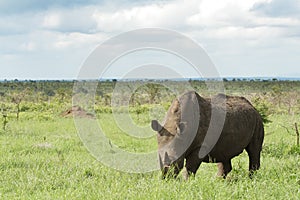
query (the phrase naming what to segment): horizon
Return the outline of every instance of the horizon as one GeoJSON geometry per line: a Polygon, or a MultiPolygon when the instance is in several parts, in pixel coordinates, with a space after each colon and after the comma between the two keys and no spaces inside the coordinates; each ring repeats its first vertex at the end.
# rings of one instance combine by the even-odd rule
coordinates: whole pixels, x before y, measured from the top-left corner
{"type": "Polygon", "coordinates": [[[108,78],[94,79],[44,79],[17,79],[19,78],[11,79],[0,79],[0,82],[10,82],[19,81],[17,82],[39,81],[43,82],[43,81],[47,82],[48,81],[59,81],[63,82],[63,81],[67,82],[78,81],[112,81],[114,80],[123,82],[130,81],[174,81],[193,80],[197,81],[214,80],[218,81],[219,80],[224,81],[226,78],[226,81],[300,81],[300,77],[220,77],[200,78],[194,78],[196,77],[190,78],[174,78],[166,79],[162,78],[158,79],[154,79],[148,78],[150,79],[144,78],[145,79],[133,78],[128,78],[124,79],[120,78],[106,77],[108,78]]]}

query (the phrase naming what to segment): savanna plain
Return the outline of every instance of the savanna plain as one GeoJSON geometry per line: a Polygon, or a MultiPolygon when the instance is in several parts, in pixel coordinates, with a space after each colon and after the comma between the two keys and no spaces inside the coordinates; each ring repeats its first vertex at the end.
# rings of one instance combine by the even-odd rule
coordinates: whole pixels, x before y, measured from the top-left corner
{"type": "MultiPolygon", "coordinates": [[[[144,173],[127,173],[113,169],[101,163],[90,154],[79,137],[72,114],[72,97],[74,92],[83,97],[88,94],[84,88],[77,88],[78,92],[73,90],[74,81],[0,81],[0,102],[1,106],[0,127],[0,199],[296,199],[300,199],[300,156],[299,137],[297,133],[298,123],[300,128],[300,81],[260,80],[229,80],[223,79],[226,94],[244,96],[249,99],[263,117],[265,124],[265,138],[262,152],[261,167],[250,180],[248,173],[248,155],[244,152],[233,160],[233,169],[225,180],[216,177],[217,167],[214,163],[203,163],[195,176],[186,181],[180,176],[176,179],[162,180],[160,170],[144,173]]],[[[128,152],[143,153],[152,152],[157,149],[156,137],[154,131],[151,137],[143,139],[133,137],[123,132],[115,121],[113,114],[120,115],[126,111],[126,105],[122,106],[122,97],[125,101],[129,95],[129,114],[134,123],[138,126],[150,128],[150,121],[154,118],[161,120],[172,101],[177,95],[165,87],[164,81],[143,81],[138,83],[138,87],[132,87],[133,82],[120,82],[116,80],[99,81],[94,98],[95,102],[92,107],[81,107],[76,110],[82,114],[82,120],[97,120],[109,140],[120,148],[128,152]],[[116,111],[110,106],[115,97],[120,101],[120,106],[116,111]],[[115,95],[113,91],[122,91],[115,95]]],[[[205,82],[197,80],[189,80],[188,84],[202,96],[209,97],[213,92],[207,90],[205,82]]],[[[179,93],[185,92],[186,86],[179,81],[173,81],[173,85],[179,93]]]]}

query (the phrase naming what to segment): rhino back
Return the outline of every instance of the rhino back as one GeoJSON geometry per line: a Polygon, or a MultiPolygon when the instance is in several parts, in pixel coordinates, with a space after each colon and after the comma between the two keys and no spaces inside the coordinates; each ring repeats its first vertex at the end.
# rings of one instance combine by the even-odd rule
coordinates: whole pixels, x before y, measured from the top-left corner
{"type": "MultiPolygon", "coordinates": [[[[257,127],[261,125],[262,123],[261,117],[254,107],[252,106],[250,102],[243,97],[229,96],[226,95],[222,96],[218,95],[218,96],[214,98],[226,98],[226,106],[225,104],[226,112],[226,116],[224,126],[222,132],[218,141],[215,146],[210,153],[211,157],[218,161],[226,160],[238,155],[246,148],[251,141],[255,134],[259,134],[257,131],[257,127]]],[[[216,109],[224,109],[224,105],[216,105],[216,109]]]]}

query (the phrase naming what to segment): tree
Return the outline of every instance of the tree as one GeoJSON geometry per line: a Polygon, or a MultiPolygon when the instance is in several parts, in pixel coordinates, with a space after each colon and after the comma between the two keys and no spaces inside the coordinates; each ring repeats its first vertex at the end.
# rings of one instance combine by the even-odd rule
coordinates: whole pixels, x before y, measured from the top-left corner
{"type": "Polygon", "coordinates": [[[266,124],[272,122],[269,118],[270,112],[269,114],[269,109],[268,105],[266,101],[260,97],[255,97],[252,101],[254,106],[256,109],[260,114],[262,118],[264,124],[266,124]]]}
{"type": "Polygon", "coordinates": [[[287,106],[288,114],[293,115],[294,115],[299,98],[299,93],[297,92],[286,92],[288,93],[284,96],[286,96],[283,101],[287,106]]]}
{"type": "Polygon", "coordinates": [[[20,107],[20,105],[24,97],[23,93],[18,93],[20,94],[13,94],[12,99],[12,104],[13,102],[16,106],[16,110],[17,108],[16,113],[16,117],[18,121],[19,119],[19,114],[21,110],[20,107]]]}
{"type": "Polygon", "coordinates": [[[276,85],[272,87],[272,91],[271,93],[276,105],[278,106],[279,109],[281,107],[282,99],[283,94],[282,89],[280,85],[276,85]]]}
{"type": "Polygon", "coordinates": [[[62,88],[57,89],[57,92],[56,93],[58,94],[60,103],[64,102],[65,99],[67,95],[66,93],[66,89],[62,88]]]}
{"type": "Polygon", "coordinates": [[[7,112],[7,108],[5,104],[2,104],[1,108],[1,112],[3,120],[3,130],[6,130],[6,126],[8,122],[7,116],[8,118],[7,112]]]}
{"type": "Polygon", "coordinates": [[[16,117],[18,121],[19,119],[19,115],[21,111],[20,105],[24,98],[26,94],[27,93],[31,93],[30,88],[25,88],[24,90],[18,93],[17,92],[12,94],[11,100],[12,98],[12,104],[13,102],[16,106],[16,117]]]}
{"type": "Polygon", "coordinates": [[[152,104],[154,103],[155,98],[158,93],[159,89],[159,85],[154,83],[150,83],[146,84],[146,91],[149,96],[149,103],[152,104]]]}

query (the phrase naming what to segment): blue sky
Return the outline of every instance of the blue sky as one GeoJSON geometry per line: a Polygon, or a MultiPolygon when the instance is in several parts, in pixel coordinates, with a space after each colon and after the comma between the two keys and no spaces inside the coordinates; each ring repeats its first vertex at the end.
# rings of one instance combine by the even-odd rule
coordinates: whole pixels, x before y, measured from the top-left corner
{"type": "MultiPolygon", "coordinates": [[[[71,0],[62,1],[56,0],[50,1],[28,0],[21,1],[13,0],[0,0],[0,79],[75,79],[84,61],[95,48],[106,40],[121,33],[139,28],[158,27],[177,31],[198,42],[206,51],[216,66],[221,76],[228,77],[300,77],[300,0],[226,0],[222,1],[214,0],[145,0],[135,1],[123,0],[119,1],[71,0]]],[[[179,64],[173,67],[180,68],[179,64]]],[[[115,66],[117,71],[119,66],[115,66]]]]}

